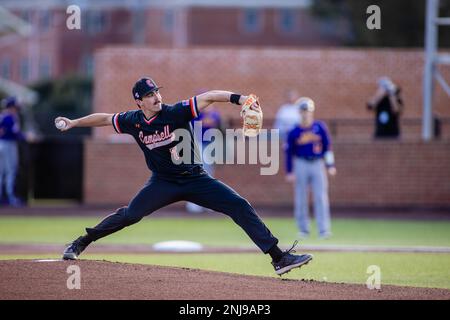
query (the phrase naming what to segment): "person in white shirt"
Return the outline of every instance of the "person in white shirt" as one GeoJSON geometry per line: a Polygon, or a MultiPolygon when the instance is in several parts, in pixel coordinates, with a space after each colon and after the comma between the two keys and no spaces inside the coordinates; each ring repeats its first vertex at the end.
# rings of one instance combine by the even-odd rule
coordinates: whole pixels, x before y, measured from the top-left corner
{"type": "Polygon", "coordinates": [[[280,107],[276,115],[275,121],[273,126],[275,129],[279,129],[280,140],[285,142],[289,131],[293,129],[300,121],[300,115],[298,107],[295,103],[299,96],[298,91],[294,89],[291,89],[286,92],[287,102],[280,107]]]}

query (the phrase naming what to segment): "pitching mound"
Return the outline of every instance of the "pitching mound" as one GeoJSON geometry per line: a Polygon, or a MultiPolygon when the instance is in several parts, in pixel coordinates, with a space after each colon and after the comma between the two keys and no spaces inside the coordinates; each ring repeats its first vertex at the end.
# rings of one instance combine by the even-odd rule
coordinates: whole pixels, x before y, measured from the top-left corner
{"type": "Polygon", "coordinates": [[[272,300],[276,299],[291,300],[316,299],[450,299],[450,290],[388,286],[382,286],[382,290],[369,290],[363,285],[339,284],[310,281],[283,280],[276,278],[249,276],[191,269],[132,264],[116,263],[101,261],[78,261],[74,262],[54,261],[11,260],[13,261],[0,261],[0,300],[9,299],[171,299],[206,300],[219,299],[272,300]],[[78,266],[81,274],[80,289],[68,289],[67,284],[69,277],[74,276],[72,264],[78,266]]]}

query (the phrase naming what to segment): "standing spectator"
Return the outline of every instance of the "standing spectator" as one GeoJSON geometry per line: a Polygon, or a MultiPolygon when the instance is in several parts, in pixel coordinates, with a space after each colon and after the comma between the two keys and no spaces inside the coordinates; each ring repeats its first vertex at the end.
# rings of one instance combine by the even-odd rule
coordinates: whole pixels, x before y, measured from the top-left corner
{"type": "Polygon", "coordinates": [[[392,82],[390,78],[386,77],[383,77],[378,80],[378,88],[376,92],[366,105],[368,109],[375,112],[375,138],[398,138],[400,135],[399,119],[403,108],[403,102],[400,95],[401,89],[392,82]]]}
{"type": "Polygon", "coordinates": [[[298,110],[298,106],[295,103],[299,96],[297,90],[292,89],[287,92],[287,103],[283,104],[279,109],[276,115],[275,121],[273,125],[275,129],[279,129],[280,140],[284,143],[286,142],[287,136],[290,130],[292,130],[300,121],[300,115],[298,110]]]}
{"type": "Polygon", "coordinates": [[[308,237],[310,232],[308,208],[308,195],[309,185],[311,185],[313,194],[314,206],[314,211],[318,229],[319,238],[325,239],[331,237],[331,229],[328,193],[328,183],[326,171],[333,177],[336,173],[336,169],[334,163],[334,156],[331,150],[330,138],[326,127],[323,122],[314,120],[314,114],[315,106],[313,100],[305,97],[298,100],[298,105],[301,115],[301,122],[288,134],[288,145],[286,151],[286,161],[287,181],[295,183],[295,216],[298,227],[300,231],[300,237],[308,237]]]}
{"type": "Polygon", "coordinates": [[[19,105],[13,96],[2,101],[2,105],[5,109],[0,115],[0,199],[2,198],[3,182],[5,182],[5,187],[7,198],[9,205],[14,206],[20,205],[20,201],[15,195],[14,189],[18,165],[18,141],[23,140],[24,136],[21,134],[18,112],[19,114],[19,105]]]}
{"type": "MultiPolygon", "coordinates": [[[[209,175],[214,176],[214,166],[213,159],[209,158],[209,153],[205,152],[205,148],[211,143],[211,141],[207,141],[203,138],[206,131],[210,129],[220,129],[221,125],[221,118],[220,114],[217,110],[214,105],[210,105],[209,109],[204,110],[196,119],[192,120],[192,123],[195,129],[196,122],[200,122],[202,130],[197,133],[202,135],[200,136],[195,135],[196,142],[202,145],[202,160],[204,169],[208,172],[209,175]]],[[[186,206],[187,211],[195,213],[203,212],[204,208],[196,204],[187,201],[186,206]]]]}

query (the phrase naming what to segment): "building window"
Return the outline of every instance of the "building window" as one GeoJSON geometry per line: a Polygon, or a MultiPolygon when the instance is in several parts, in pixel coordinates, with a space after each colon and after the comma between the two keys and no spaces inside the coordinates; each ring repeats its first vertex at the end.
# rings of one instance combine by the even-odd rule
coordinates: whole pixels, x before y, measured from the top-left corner
{"type": "Polygon", "coordinates": [[[51,74],[51,67],[50,60],[47,58],[42,58],[39,65],[39,74],[40,78],[50,78],[51,74]]]}
{"type": "Polygon", "coordinates": [[[41,10],[39,16],[39,26],[41,31],[43,32],[47,32],[50,28],[52,21],[52,15],[51,11],[47,10],[41,10]]]}
{"type": "Polygon", "coordinates": [[[174,11],[169,9],[167,10],[165,10],[163,16],[163,27],[164,31],[168,32],[172,32],[173,31],[174,23],[174,11]]]}
{"type": "Polygon", "coordinates": [[[81,73],[88,76],[92,76],[93,75],[94,67],[94,60],[92,54],[84,54],[81,60],[81,73]]]}
{"type": "Polygon", "coordinates": [[[255,33],[260,32],[263,28],[263,14],[261,10],[257,9],[245,9],[243,12],[243,28],[245,32],[250,33],[255,33]]]}
{"type": "Polygon", "coordinates": [[[282,9],[281,11],[280,9],[278,16],[278,20],[279,30],[284,33],[293,33],[297,27],[296,12],[288,9],[282,9]]]}
{"type": "Polygon", "coordinates": [[[338,29],[335,21],[329,20],[325,20],[327,21],[321,21],[319,26],[321,35],[326,36],[335,36],[337,35],[337,31],[338,29]]]}
{"type": "Polygon", "coordinates": [[[25,82],[29,80],[30,78],[30,73],[31,69],[30,62],[28,58],[25,58],[21,60],[20,65],[20,79],[25,82]]]}
{"type": "MultiPolygon", "coordinates": [[[[106,30],[107,24],[107,15],[105,12],[101,11],[88,11],[86,14],[86,20],[85,18],[87,30],[90,34],[94,34],[103,32],[106,30]]],[[[83,18],[82,16],[82,20],[83,22],[83,18]]]]}
{"type": "Polygon", "coordinates": [[[23,10],[20,15],[22,19],[28,23],[31,23],[31,11],[27,10],[23,10]]]}
{"type": "Polygon", "coordinates": [[[7,58],[4,58],[1,63],[1,77],[5,79],[10,79],[11,77],[11,59],[7,58]]]}

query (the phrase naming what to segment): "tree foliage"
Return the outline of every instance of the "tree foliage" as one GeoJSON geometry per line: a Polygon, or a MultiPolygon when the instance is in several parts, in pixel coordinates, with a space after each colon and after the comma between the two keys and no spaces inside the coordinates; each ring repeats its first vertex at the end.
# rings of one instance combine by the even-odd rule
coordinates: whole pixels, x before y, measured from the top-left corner
{"type": "MultiPolygon", "coordinates": [[[[54,118],[58,116],[64,116],[70,118],[78,118],[86,115],[92,111],[92,96],[93,88],[92,79],[73,75],[58,79],[53,79],[39,82],[33,85],[32,89],[37,91],[39,95],[39,101],[31,108],[34,120],[36,123],[40,132],[44,135],[53,135],[58,132],[54,125],[54,118]]],[[[90,128],[81,128],[76,130],[71,130],[66,133],[68,135],[85,135],[90,133],[90,128]]]]}
{"type": "MultiPolygon", "coordinates": [[[[348,35],[345,43],[350,46],[391,47],[420,47],[424,46],[426,0],[314,0],[312,8],[312,13],[320,19],[343,19],[347,21],[349,26],[348,35]],[[381,11],[381,30],[369,30],[366,26],[366,22],[369,15],[365,12],[370,5],[376,5],[380,7],[381,11]]],[[[439,47],[450,47],[450,27],[443,26],[439,28],[439,47]]],[[[450,0],[440,0],[440,17],[450,17],[450,0]]]]}

